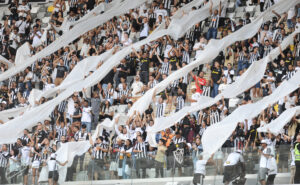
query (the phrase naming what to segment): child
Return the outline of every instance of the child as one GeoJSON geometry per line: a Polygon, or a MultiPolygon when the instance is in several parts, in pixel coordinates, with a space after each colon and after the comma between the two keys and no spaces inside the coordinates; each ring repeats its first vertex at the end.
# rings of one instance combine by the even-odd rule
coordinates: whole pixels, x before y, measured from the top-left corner
{"type": "Polygon", "coordinates": [[[203,185],[204,180],[206,173],[206,164],[209,165],[214,165],[212,158],[212,156],[208,161],[204,160],[203,161],[203,157],[200,153],[199,158],[196,163],[194,172],[193,183],[195,185],[203,185]]]}
{"type": "Polygon", "coordinates": [[[57,184],[59,177],[58,171],[58,167],[57,163],[58,164],[62,166],[66,165],[68,161],[67,161],[64,163],[60,163],[60,162],[56,160],[56,154],[54,153],[52,153],[48,162],[48,172],[49,170],[48,177],[49,185],[57,185],[57,184]]]}

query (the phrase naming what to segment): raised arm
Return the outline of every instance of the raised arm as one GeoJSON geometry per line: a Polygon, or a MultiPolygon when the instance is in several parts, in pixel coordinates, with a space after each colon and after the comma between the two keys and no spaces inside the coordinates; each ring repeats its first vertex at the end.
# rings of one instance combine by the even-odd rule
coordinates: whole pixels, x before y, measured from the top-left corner
{"type": "Polygon", "coordinates": [[[133,47],[132,48],[132,49],[135,55],[140,59],[141,57],[133,47]]]}

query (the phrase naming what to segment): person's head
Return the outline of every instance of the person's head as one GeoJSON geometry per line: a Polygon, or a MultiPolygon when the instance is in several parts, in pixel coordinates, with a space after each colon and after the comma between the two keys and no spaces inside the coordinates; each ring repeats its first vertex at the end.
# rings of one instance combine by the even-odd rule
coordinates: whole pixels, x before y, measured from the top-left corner
{"type": "Polygon", "coordinates": [[[204,77],[204,72],[202,70],[199,74],[199,77],[202,78],[204,77]]]}
{"type": "Polygon", "coordinates": [[[300,142],[300,135],[298,133],[296,140],[298,142],[300,142]]]}
{"type": "Polygon", "coordinates": [[[196,86],[195,85],[193,86],[192,87],[191,89],[193,94],[194,93],[196,92],[196,86]]]}
{"type": "Polygon", "coordinates": [[[101,136],[99,137],[97,137],[96,141],[99,145],[100,144],[103,142],[103,137],[101,136]]]}
{"type": "Polygon", "coordinates": [[[130,139],[127,139],[125,142],[126,147],[127,146],[131,146],[132,143],[130,139]]]}
{"type": "Polygon", "coordinates": [[[288,66],[288,70],[291,71],[293,70],[293,67],[290,63],[288,66]]]}
{"type": "Polygon", "coordinates": [[[74,131],[75,133],[79,131],[79,127],[78,126],[74,126],[74,131]]]}
{"type": "Polygon", "coordinates": [[[37,125],[37,129],[38,131],[42,130],[42,123],[40,121],[37,125]]]}
{"type": "MultiPolygon", "coordinates": [[[[144,141],[143,140],[141,136],[142,135],[138,135],[137,137],[137,141],[140,143],[144,141]]],[[[139,133],[140,133],[140,132],[139,131],[139,133]]]]}
{"type": "Polygon", "coordinates": [[[86,100],[84,100],[83,105],[84,107],[88,107],[88,101],[86,100]]]}
{"type": "Polygon", "coordinates": [[[195,141],[198,146],[199,144],[200,146],[201,142],[200,138],[196,138],[196,141],[195,141]]]}
{"type": "Polygon", "coordinates": [[[181,134],[178,130],[175,134],[176,139],[177,138],[180,138],[181,136],[181,134]]]}
{"type": "Polygon", "coordinates": [[[60,140],[63,144],[66,140],[66,138],[63,134],[60,139],[60,140]]]}
{"type": "Polygon", "coordinates": [[[160,139],[158,145],[160,146],[165,145],[165,140],[164,139],[160,139]]]}
{"type": "Polygon", "coordinates": [[[267,146],[267,141],[263,139],[261,142],[261,144],[262,148],[266,148],[267,146]]]}
{"type": "Polygon", "coordinates": [[[215,8],[214,13],[215,16],[218,15],[218,10],[216,9],[215,8]]]}
{"type": "Polygon", "coordinates": [[[8,145],[4,144],[2,146],[2,151],[7,151],[7,146],[8,145]]]}
{"type": "Polygon", "coordinates": [[[220,64],[218,61],[215,61],[214,63],[214,67],[219,68],[220,64]]]}
{"type": "Polygon", "coordinates": [[[139,82],[138,81],[140,80],[140,76],[138,75],[135,76],[135,81],[139,82]]]}

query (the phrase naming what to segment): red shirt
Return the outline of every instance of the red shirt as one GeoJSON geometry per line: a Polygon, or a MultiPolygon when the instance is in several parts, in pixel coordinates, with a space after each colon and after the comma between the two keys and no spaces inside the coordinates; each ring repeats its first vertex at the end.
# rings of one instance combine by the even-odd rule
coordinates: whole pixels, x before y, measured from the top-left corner
{"type": "Polygon", "coordinates": [[[193,79],[194,77],[196,88],[196,92],[200,92],[198,93],[202,94],[203,90],[202,86],[205,86],[206,84],[206,79],[204,78],[202,78],[194,76],[193,79]]]}

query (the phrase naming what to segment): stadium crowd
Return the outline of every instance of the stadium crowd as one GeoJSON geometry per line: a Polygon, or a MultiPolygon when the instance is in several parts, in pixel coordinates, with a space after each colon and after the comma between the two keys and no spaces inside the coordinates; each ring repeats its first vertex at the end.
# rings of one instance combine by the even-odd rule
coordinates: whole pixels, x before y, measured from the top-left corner
{"type": "MultiPolygon", "coordinates": [[[[122,59],[119,66],[114,68],[95,86],[77,93],[60,103],[49,117],[32,128],[24,130],[24,136],[18,138],[14,144],[2,144],[0,151],[0,184],[7,184],[6,174],[11,177],[8,183],[16,183],[16,175],[22,168],[23,184],[28,185],[28,173],[32,174],[32,184],[36,184],[42,167],[48,165],[49,169],[49,179],[53,179],[54,185],[58,178],[57,166],[50,162],[55,159],[55,153],[60,147],[61,143],[86,140],[90,140],[92,147],[84,156],[76,156],[72,166],[68,168],[67,181],[74,180],[73,175],[79,171],[88,171],[89,180],[104,179],[103,170],[110,171],[110,179],[126,179],[132,177],[128,168],[136,168],[136,178],[147,178],[146,168],[155,168],[156,177],[165,177],[164,168],[173,170],[177,167],[179,176],[183,176],[183,168],[194,166],[202,151],[201,138],[206,128],[222,120],[232,112],[230,99],[225,99],[203,110],[189,114],[173,126],[156,134],[157,148],[147,145],[147,128],[153,125],[156,118],[169,115],[180,110],[187,104],[196,105],[200,96],[215,97],[243,74],[252,63],[268,55],[271,50],[276,47],[291,33],[300,26],[300,4],[280,16],[276,11],[272,20],[264,23],[258,33],[252,38],[234,43],[223,51],[209,64],[202,65],[187,75],[171,83],[166,90],[153,97],[153,102],[143,114],[136,113],[122,125],[116,125],[114,132],[104,131],[94,142],[90,137],[97,124],[107,118],[112,119],[116,113],[127,113],[131,106],[147,91],[166,78],[173,72],[190,63],[202,53],[210,39],[221,39],[238,30],[246,24],[251,23],[252,15],[245,13],[245,17],[234,21],[225,16],[226,9],[221,2],[218,9],[210,9],[211,17],[194,25],[182,38],[175,40],[167,35],[143,46],[122,59]],[[184,149],[184,161],[180,163],[174,159],[174,152],[178,148],[184,149]],[[87,165],[84,160],[86,155],[91,155],[91,159],[87,165]],[[123,112],[118,112],[120,106],[126,107],[123,112]]],[[[154,0],[153,2],[131,10],[127,14],[113,18],[102,25],[84,34],[68,45],[48,56],[40,59],[23,71],[0,83],[0,111],[29,105],[28,98],[33,88],[45,91],[59,85],[81,60],[87,57],[99,55],[110,49],[115,48],[115,52],[124,47],[130,47],[132,43],[145,39],[153,30],[163,23],[169,24],[175,12],[191,0],[154,0]]],[[[270,154],[278,159],[278,172],[290,171],[295,174],[295,162],[291,156],[295,141],[300,129],[300,117],[296,116],[284,127],[279,135],[257,132],[257,128],[274,120],[285,110],[300,105],[300,88],[263,111],[256,117],[239,123],[235,131],[213,158],[216,168],[216,174],[223,174],[224,156],[235,149],[242,149],[246,160],[253,161],[247,166],[246,173],[255,173],[255,164],[259,163],[260,156],[259,152],[261,140],[273,149],[270,154]]],[[[64,32],[57,31],[64,21],[73,22],[79,19],[98,5],[110,1],[80,0],[68,0],[69,11],[66,6],[67,1],[54,0],[49,30],[45,41],[40,45],[43,31],[41,20],[31,18],[31,4],[26,0],[20,2],[13,0],[8,5],[11,14],[3,18],[4,23],[0,25],[0,50],[3,57],[14,63],[17,49],[25,42],[30,43],[32,56],[50,44],[64,32]]],[[[300,33],[294,39],[293,45],[284,50],[280,48],[280,56],[270,62],[261,81],[237,97],[239,100],[237,106],[255,102],[272,93],[283,81],[291,78],[300,68],[300,33]]],[[[262,12],[274,2],[265,0],[266,4],[260,3],[262,12]]],[[[6,71],[9,67],[2,62],[0,74],[6,71]]],[[[37,106],[46,102],[48,98],[42,98],[35,104],[37,106]]],[[[103,64],[99,61],[98,68],[103,64]]],[[[197,9],[202,7],[192,7],[197,9]]]]}

